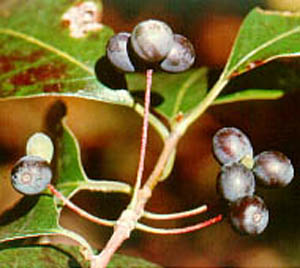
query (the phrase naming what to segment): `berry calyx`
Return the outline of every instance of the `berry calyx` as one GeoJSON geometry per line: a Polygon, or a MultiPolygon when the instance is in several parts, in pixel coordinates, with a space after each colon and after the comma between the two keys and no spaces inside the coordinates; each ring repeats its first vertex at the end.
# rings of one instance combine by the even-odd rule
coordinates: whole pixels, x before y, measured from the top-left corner
{"type": "Polygon", "coordinates": [[[268,224],[269,218],[269,212],[262,198],[255,196],[250,197],[248,196],[238,200],[237,202],[233,203],[230,209],[230,219],[233,226],[236,230],[244,234],[256,235],[260,234],[264,231],[268,224]]]}
{"type": "Polygon", "coordinates": [[[107,57],[113,66],[117,68],[119,71],[124,72],[134,72],[135,68],[133,64],[130,59],[127,48],[128,42],[130,38],[131,34],[126,32],[121,32],[111,37],[107,45],[106,49],[107,57]]]}
{"type": "Polygon", "coordinates": [[[227,165],[223,166],[220,174],[219,175],[217,185],[217,189],[221,196],[227,201],[234,202],[239,199],[246,196],[253,196],[255,189],[255,181],[253,173],[243,165],[238,163],[234,163],[231,165],[227,165]]]}
{"type": "Polygon", "coordinates": [[[183,36],[178,34],[174,34],[174,42],[172,47],[166,58],[162,61],[160,65],[162,70],[173,73],[182,72],[188,70],[193,64],[195,60],[195,51],[192,44],[191,43],[187,38],[183,36]]]}
{"type": "Polygon", "coordinates": [[[47,161],[42,158],[38,156],[28,155],[23,157],[17,161],[13,168],[11,172],[11,182],[14,188],[19,192],[26,195],[34,195],[40,193],[45,190],[47,186],[51,181],[52,177],[52,173],[51,168],[47,161]]]}
{"type": "Polygon", "coordinates": [[[253,149],[249,139],[242,131],[236,128],[232,127],[226,127],[217,131],[213,138],[213,151],[216,158],[221,164],[229,164],[240,161],[244,158],[253,158],[253,149]]]}
{"type": "Polygon", "coordinates": [[[138,56],[144,60],[148,62],[157,62],[165,58],[169,52],[174,42],[173,33],[170,27],[165,23],[161,21],[157,20],[147,20],[137,24],[133,30],[131,38],[131,44],[133,49],[138,56]]]}
{"type": "Polygon", "coordinates": [[[274,151],[266,151],[261,153],[254,158],[254,166],[253,171],[256,176],[258,182],[266,186],[283,187],[289,184],[292,180],[294,176],[294,170],[293,166],[290,161],[285,155],[280,152],[274,151]]]}

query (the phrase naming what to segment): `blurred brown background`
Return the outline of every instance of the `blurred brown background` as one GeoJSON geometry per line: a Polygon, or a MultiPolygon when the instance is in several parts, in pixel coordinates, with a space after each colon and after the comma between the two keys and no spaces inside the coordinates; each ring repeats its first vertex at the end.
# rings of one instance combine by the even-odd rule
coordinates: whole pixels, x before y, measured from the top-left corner
{"type": "MultiPolygon", "coordinates": [[[[287,188],[274,190],[257,189],[257,193],[264,198],[270,210],[270,224],[262,235],[255,237],[241,236],[232,230],[227,220],[195,233],[172,236],[160,236],[134,232],[132,238],[123,245],[121,252],[142,257],[168,267],[283,267],[300,266],[300,218],[298,214],[300,202],[299,193],[299,175],[300,159],[299,150],[300,126],[299,122],[300,108],[300,83],[295,85],[284,98],[276,101],[254,101],[213,107],[193,125],[180,143],[174,169],[169,179],[158,186],[148,206],[152,211],[165,213],[189,209],[205,203],[209,205],[211,211],[192,220],[173,221],[169,223],[160,223],[159,226],[177,227],[198,222],[224,211],[224,207],[216,193],[215,185],[219,167],[211,153],[211,138],[217,129],[224,126],[236,126],[248,134],[252,142],[256,153],[270,149],[281,151],[291,158],[295,168],[296,178],[287,188]]],[[[209,66],[212,70],[211,81],[213,81],[225,63],[243,17],[256,5],[273,9],[292,10],[300,9],[300,1],[292,0],[247,1],[243,0],[143,0],[104,0],[103,22],[117,31],[130,31],[136,23],[147,18],[157,18],[168,22],[175,32],[181,33],[190,38],[195,46],[197,54],[196,66],[209,66]]],[[[80,142],[85,170],[91,178],[107,178],[125,181],[133,184],[138,161],[141,118],[130,109],[89,101],[68,98],[64,100],[68,107],[68,122],[80,142]]],[[[24,153],[26,140],[32,133],[43,130],[45,112],[55,99],[36,98],[32,99],[0,102],[0,146],[1,174],[7,174],[7,169],[24,153]]],[[[82,192],[73,200],[96,215],[116,218],[129,199],[123,195],[106,195],[82,192]]],[[[99,227],[80,218],[66,210],[63,214],[62,224],[85,235],[94,246],[101,248],[111,233],[110,229],[99,227]]],[[[145,176],[151,171],[162,145],[158,136],[151,129],[147,155],[145,176]]],[[[20,196],[11,189],[7,177],[0,188],[0,205],[3,211],[14,203],[20,196]]],[[[238,86],[249,88],[249,84],[245,82],[242,78],[238,86]]],[[[272,79],[263,82],[272,84],[272,79]]],[[[252,81],[254,87],[256,81],[252,81]]]]}

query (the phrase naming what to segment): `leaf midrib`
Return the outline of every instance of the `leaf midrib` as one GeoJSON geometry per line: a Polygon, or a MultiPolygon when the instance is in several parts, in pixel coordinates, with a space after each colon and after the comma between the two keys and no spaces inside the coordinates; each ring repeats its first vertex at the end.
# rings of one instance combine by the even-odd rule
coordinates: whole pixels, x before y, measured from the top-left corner
{"type": "Polygon", "coordinates": [[[18,38],[22,39],[30,43],[34,44],[43,48],[51,52],[56,54],[61,57],[76,65],[87,72],[92,75],[94,74],[94,71],[86,65],[75,58],[69,54],[59,49],[40,40],[34,37],[28,35],[24,33],[7,28],[0,28],[0,33],[9,35],[18,38]]]}

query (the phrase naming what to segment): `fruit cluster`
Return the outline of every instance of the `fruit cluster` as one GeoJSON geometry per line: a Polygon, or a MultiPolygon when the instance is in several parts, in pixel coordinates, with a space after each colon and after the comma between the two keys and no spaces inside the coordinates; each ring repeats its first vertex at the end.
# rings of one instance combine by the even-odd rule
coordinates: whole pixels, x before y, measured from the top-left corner
{"type": "Polygon", "coordinates": [[[15,164],[11,171],[11,182],[14,189],[21,193],[25,195],[33,195],[38,194],[45,190],[53,177],[52,172],[50,165],[53,155],[53,145],[51,139],[46,135],[42,133],[37,133],[31,136],[27,142],[26,151],[26,155],[20,158],[15,164]]]}
{"type": "Polygon", "coordinates": [[[262,198],[255,195],[255,187],[256,183],[268,187],[283,187],[289,184],[294,176],[294,168],[290,161],[285,155],[280,152],[274,151],[264,151],[253,158],[253,149],[250,140],[241,130],[231,127],[226,127],[217,131],[213,138],[213,150],[215,157],[222,166],[221,171],[217,180],[217,190],[223,199],[230,202],[230,219],[233,227],[242,233],[249,234],[259,234],[263,232],[267,225],[269,220],[269,212],[262,198]]]}
{"type": "Polygon", "coordinates": [[[113,66],[118,70],[122,72],[133,72],[142,68],[152,68],[158,65],[163,71],[174,73],[182,72],[190,68],[193,64],[195,60],[195,52],[193,46],[187,38],[179,34],[174,34],[171,28],[165,23],[161,21],[151,19],[138,23],[131,33],[121,32],[111,37],[106,48],[106,53],[107,57],[113,66]]]}

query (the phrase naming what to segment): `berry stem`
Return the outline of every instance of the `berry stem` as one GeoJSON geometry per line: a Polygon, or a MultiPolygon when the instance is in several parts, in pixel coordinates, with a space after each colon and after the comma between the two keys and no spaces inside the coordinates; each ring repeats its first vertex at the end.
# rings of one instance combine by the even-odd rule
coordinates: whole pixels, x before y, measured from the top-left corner
{"type": "Polygon", "coordinates": [[[110,239],[104,248],[99,255],[95,256],[92,260],[91,264],[91,268],[99,268],[106,267],[115,251],[119,248],[124,241],[130,237],[130,233],[135,229],[136,224],[138,220],[141,216],[144,205],[141,210],[139,203],[140,198],[140,190],[142,183],[142,179],[144,168],[147,141],[149,121],[149,115],[152,80],[153,70],[149,69],[146,73],[146,87],[144,103],[144,111],[142,133],[141,139],[140,154],[136,180],[131,201],[127,209],[123,211],[116,224],[114,227],[114,231],[110,239]]]}
{"type": "Polygon", "coordinates": [[[130,207],[134,207],[137,201],[138,191],[140,190],[142,182],[146,152],[147,140],[148,135],[149,117],[149,112],[151,100],[151,94],[152,80],[153,70],[149,68],[146,72],[146,88],[144,102],[144,110],[143,123],[141,141],[140,150],[140,154],[138,167],[136,181],[133,192],[133,195],[131,201],[130,207]]]}
{"type": "Polygon", "coordinates": [[[64,205],[77,214],[82,217],[89,220],[90,221],[97,224],[110,227],[114,226],[115,222],[110,220],[101,219],[90,214],[84,210],[77,206],[72,202],[68,199],[61,193],[57,190],[56,189],[52,184],[48,184],[48,188],[54,196],[55,196],[64,203],[62,204],[64,205]]]}
{"type": "Polygon", "coordinates": [[[137,223],[137,224],[136,228],[143,231],[150,233],[164,235],[168,235],[183,234],[191,232],[196,231],[209,226],[218,222],[222,220],[222,216],[220,213],[219,215],[206,221],[191,226],[180,228],[169,229],[159,228],[155,228],[147,226],[143,224],[137,223]]]}
{"type": "MultiPolygon", "coordinates": [[[[149,122],[152,126],[157,132],[159,134],[163,141],[167,139],[169,135],[169,131],[167,128],[154,114],[150,113],[149,114],[149,122]]],[[[137,102],[134,106],[134,109],[139,115],[144,116],[144,111],[145,107],[138,103],[137,102]]]]}
{"type": "Polygon", "coordinates": [[[207,205],[204,205],[197,208],[187,211],[180,212],[176,213],[168,214],[158,214],[150,212],[144,212],[143,217],[153,220],[173,220],[185,218],[189,217],[203,213],[207,211],[207,205]]]}

